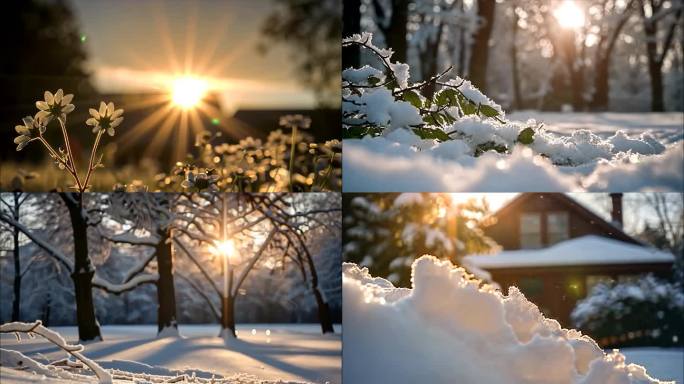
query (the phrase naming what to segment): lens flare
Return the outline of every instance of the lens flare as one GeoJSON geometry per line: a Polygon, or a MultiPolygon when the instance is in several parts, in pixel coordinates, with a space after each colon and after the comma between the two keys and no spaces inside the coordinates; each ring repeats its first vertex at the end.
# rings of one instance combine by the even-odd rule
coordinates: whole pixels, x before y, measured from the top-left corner
{"type": "Polygon", "coordinates": [[[182,77],[174,80],[172,86],[172,100],[175,105],[185,109],[188,109],[196,107],[204,97],[207,91],[208,86],[206,81],[200,79],[189,77],[182,77]]]}

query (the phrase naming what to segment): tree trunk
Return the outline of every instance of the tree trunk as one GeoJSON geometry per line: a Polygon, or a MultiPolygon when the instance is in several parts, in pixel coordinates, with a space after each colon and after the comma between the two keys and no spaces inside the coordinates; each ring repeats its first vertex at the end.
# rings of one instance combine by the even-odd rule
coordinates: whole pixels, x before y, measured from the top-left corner
{"type": "MultiPolygon", "coordinates": [[[[345,0],[343,3],[343,26],[342,37],[345,38],[361,32],[361,15],[360,11],[361,5],[361,0],[345,0]]],[[[352,67],[356,68],[360,67],[360,47],[353,45],[352,46],[345,48],[342,53],[342,59],[343,69],[352,67]]]]}
{"type": "MultiPolygon", "coordinates": [[[[444,24],[442,22],[439,26],[434,40],[427,39],[426,48],[422,56],[422,61],[421,68],[422,76],[421,80],[424,81],[429,79],[438,73],[439,69],[439,48],[441,44],[444,24]]],[[[436,82],[430,82],[423,89],[423,95],[430,100],[436,91],[436,82]]]]}
{"type": "Polygon", "coordinates": [[[516,11],[515,7],[513,11],[512,42],[510,52],[512,68],[513,101],[512,105],[514,109],[520,109],[524,108],[524,104],[521,89],[519,66],[517,52],[517,43],[518,25],[519,17],[516,11]]]}
{"type": "Polygon", "coordinates": [[[329,305],[324,299],[318,287],[314,287],[313,291],[317,305],[318,310],[318,314],[319,320],[323,334],[328,333],[334,333],[334,331],[329,305]]]}
{"type": "Polygon", "coordinates": [[[234,307],[235,303],[235,299],[232,295],[228,295],[228,297],[222,297],[222,303],[221,326],[221,337],[225,337],[227,335],[231,335],[232,337],[236,337],[235,326],[234,307]]]}
{"type": "Polygon", "coordinates": [[[79,340],[83,341],[98,340],[102,340],[100,329],[96,316],[92,293],[92,279],[94,275],[94,269],[91,263],[88,252],[87,226],[86,219],[83,215],[83,195],[79,193],[59,193],[61,197],[68,209],[70,216],[72,226],[74,243],[74,270],[71,276],[74,283],[76,303],[79,340]]]}
{"type": "Polygon", "coordinates": [[[648,70],[650,79],[651,97],[651,112],[664,112],[664,94],[662,74],[662,68],[660,64],[654,60],[648,54],[648,70]]]}
{"type": "Polygon", "coordinates": [[[156,255],[159,278],[157,282],[158,310],[157,323],[158,321],[158,334],[164,332],[164,336],[178,333],[177,328],[175,290],[173,274],[173,252],[172,243],[170,240],[170,230],[164,230],[159,232],[160,240],[156,248],[156,255]]]}
{"type": "MultiPolygon", "coordinates": [[[[409,0],[392,0],[392,6],[390,19],[388,24],[378,26],[384,36],[387,47],[392,49],[394,53],[392,57],[393,61],[398,61],[404,63],[407,61],[407,49],[408,45],[407,40],[408,8],[409,4],[409,0]]],[[[385,18],[385,11],[382,4],[377,0],[373,0],[373,6],[379,19],[385,18]]]]}
{"type": "Polygon", "coordinates": [[[608,109],[609,101],[609,53],[599,56],[596,66],[596,70],[594,80],[594,93],[592,99],[591,106],[592,110],[601,111],[608,109]]]}
{"type": "MultiPolygon", "coordinates": [[[[19,229],[16,227],[13,228],[13,246],[14,270],[13,293],[14,291],[12,313],[11,321],[15,322],[20,321],[20,311],[21,289],[21,278],[22,280],[21,271],[20,257],[19,240],[19,229]]],[[[13,217],[15,221],[19,222],[19,193],[14,192],[14,208],[13,217]]]]}
{"type": "Polygon", "coordinates": [[[317,304],[319,320],[323,334],[328,333],[334,333],[334,330],[329,305],[324,298],[322,293],[319,288],[318,275],[312,257],[306,249],[305,254],[308,266],[311,276],[311,287],[317,304]]]}
{"type": "Polygon", "coordinates": [[[477,3],[478,10],[477,11],[478,18],[484,23],[477,31],[471,51],[469,69],[468,67],[469,80],[485,94],[487,87],[486,80],[490,37],[494,21],[495,0],[478,0],[477,3]]]}

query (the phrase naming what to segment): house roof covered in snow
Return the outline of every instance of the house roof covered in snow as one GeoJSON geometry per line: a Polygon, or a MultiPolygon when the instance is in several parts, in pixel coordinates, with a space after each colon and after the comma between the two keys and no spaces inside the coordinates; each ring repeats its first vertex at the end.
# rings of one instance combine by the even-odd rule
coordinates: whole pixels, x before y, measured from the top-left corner
{"type": "Polygon", "coordinates": [[[504,251],[491,255],[471,255],[464,258],[463,262],[466,267],[482,269],[564,266],[599,265],[633,264],[648,263],[674,263],[674,256],[670,253],[665,252],[649,247],[631,244],[601,236],[589,235],[557,243],[550,247],[541,249],[504,251]]]}

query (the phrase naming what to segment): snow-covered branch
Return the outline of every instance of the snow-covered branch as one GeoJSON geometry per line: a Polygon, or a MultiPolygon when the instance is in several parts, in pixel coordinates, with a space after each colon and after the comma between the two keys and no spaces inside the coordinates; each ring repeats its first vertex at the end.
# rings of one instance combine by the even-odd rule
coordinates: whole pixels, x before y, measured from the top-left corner
{"type": "Polygon", "coordinates": [[[0,325],[0,333],[14,333],[20,341],[20,333],[25,333],[32,337],[37,334],[43,337],[82,362],[92,370],[98,378],[100,384],[112,384],[112,375],[93,361],[87,358],[80,353],[84,349],[82,345],[71,345],[67,343],[61,335],[43,326],[39,319],[33,323],[29,323],[13,322],[0,325]]]}
{"type": "Polygon", "coordinates": [[[159,241],[158,237],[154,235],[143,237],[137,236],[131,232],[126,232],[114,235],[110,235],[103,233],[101,230],[100,233],[101,237],[111,242],[127,244],[132,245],[137,245],[154,246],[158,245],[159,241]]]}
{"type": "Polygon", "coordinates": [[[236,296],[238,292],[240,287],[244,281],[247,275],[251,270],[254,266],[270,243],[274,236],[277,231],[274,229],[269,232],[268,237],[264,241],[259,249],[246,266],[242,270],[230,295],[236,296]]]}
{"type": "Polygon", "coordinates": [[[56,247],[46,241],[41,237],[32,232],[30,229],[8,216],[0,213],[0,220],[18,229],[32,241],[44,250],[51,256],[55,258],[66,267],[69,272],[73,272],[74,269],[73,264],[69,258],[65,255],[56,247]]]}
{"type": "Polygon", "coordinates": [[[109,282],[97,275],[95,275],[92,281],[93,287],[99,288],[114,294],[119,294],[133,289],[144,284],[156,283],[159,279],[159,275],[155,273],[156,274],[144,274],[138,275],[122,284],[117,284],[109,282]]]}

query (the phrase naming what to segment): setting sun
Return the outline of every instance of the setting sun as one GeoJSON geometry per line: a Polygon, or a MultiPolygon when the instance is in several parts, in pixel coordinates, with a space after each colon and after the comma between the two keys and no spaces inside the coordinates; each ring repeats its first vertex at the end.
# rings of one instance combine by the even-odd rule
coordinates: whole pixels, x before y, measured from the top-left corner
{"type": "Polygon", "coordinates": [[[235,248],[233,240],[227,240],[225,241],[220,241],[215,244],[214,249],[215,254],[219,256],[230,258],[235,254],[235,248]]]}
{"type": "Polygon", "coordinates": [[[183,77],[174,80],[172,86],[172,100],[174,104],[182,108],[188,109],[191,108],[196,107],[203,98],[207,90],[207,82],[200,79],[188,77],[183,77]]]}
{"type": "Polygon", "coordinates": [[[564,28],[575,29],[583,26],[585,22],[585,16],[583,11],[574,1],[570,0],[566,0],[555,10],[554,15],[563,29],[564,28]]]}

